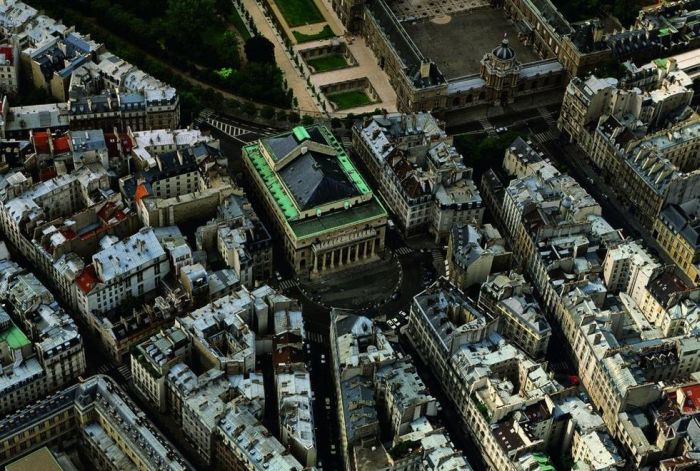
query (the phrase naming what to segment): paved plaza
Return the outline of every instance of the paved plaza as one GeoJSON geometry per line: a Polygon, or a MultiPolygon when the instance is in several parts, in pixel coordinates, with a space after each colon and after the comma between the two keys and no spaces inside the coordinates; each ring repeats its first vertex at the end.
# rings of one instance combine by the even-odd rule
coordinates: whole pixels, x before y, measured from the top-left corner
{"type": "Polygon", "coordinates": [[[382,304],[393,294],[399,282],[401,270],[397,260],[387,251],[384,258],[376,262],[367,265],[363,265],[325,276],[318,280],[301,282],[303,289],[312,297],[317,297],[325,306],[349,309],[365,309],[377,304],[382,304]]]}
{"type": "Polygon", "coordinates": [[[484,54],[491,51],[499,44],[506,32],[519,63],[527,63],[540,59],[529,47],[525,46],[518,40],[515,28],[504,16],[502,10],[488,7],[460,13],[447,18],[440,17],[429,20],[412,21],[403,23],[404,28],[424,55],[435,62],[447,79],[455,78],[478,73],[480,69],[480,62],[484,54]]]}
{"type": "Polygon", "coordinates": [[[391,8],[399,20],[403,20],[413,18],[431,18],[436,16],[451,15],[463,11],[483,7],[489,5],[489,0],[400,0],[390,2],[391,8]]]}

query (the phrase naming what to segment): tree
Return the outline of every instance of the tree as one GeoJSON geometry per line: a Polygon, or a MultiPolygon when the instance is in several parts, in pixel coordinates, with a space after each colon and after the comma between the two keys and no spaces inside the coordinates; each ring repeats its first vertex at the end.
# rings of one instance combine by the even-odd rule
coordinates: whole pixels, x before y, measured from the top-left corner
{"type": "Polygon", "coordinates": [[[274,117],[275,113],[273,108],[269,106],[264,106],[266,107],[263,107],[260,114],[262,118],[268,119],[272,119],[274,117]]]}
{"type": "Polygon", "coordinates": [[[257,113],[257,109],[255,105],[253,103],[249,102],[245,102],[243,105],[242,109],[244,113],[250,116],[255,116],[257,113]]]}
{"type": "Polygon", "coordinates": [[[238,38],[232,31],[226,31],[220,38],[218,41],[218,48],[221,64],[226,67],[239,68],[240,66],[240,58],[238,54],[238,38]]]}
{"type": "Polygon", "coordinates": [[[313,117],[308,115],[304,115],[301,120],[302,124],[306,126],[311,125],[314,123],[314,119],[313,117]]]}
{"type": "Polygon", "coordinates": [[[347,129],[351,129],[354,123],[355,117],[356,116],[352,113],[348,113],[346,117],[345,126],[346,124],[347,129]]]}
{"type": "Polygon", "coordinates": [[[178,46],[190,46],[200,43],[202,33],[214,22],[215,0],[168,0],[168,5],[163,24],[166,39],[170,44],[178,46]]]}
{"type": "Polygon", "coordinates": [[[249,62],[254,62],[268,64],[275,64],[274,51],[274,45],[266,38],[262,36],[256,35],[247,40],[244,46],[246,56],[249,62]]]}

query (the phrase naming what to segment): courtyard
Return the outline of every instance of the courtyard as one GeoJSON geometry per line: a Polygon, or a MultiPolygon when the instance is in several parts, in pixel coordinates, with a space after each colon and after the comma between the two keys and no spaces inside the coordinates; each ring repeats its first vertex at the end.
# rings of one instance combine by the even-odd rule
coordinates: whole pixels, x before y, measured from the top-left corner
{"type": "Polygon", "coordinates": [[[424,55],[436,63],[443,74],[449,79],[475,74],[480,71],[480,62],[484,55],[498,46],[506,33],[519,63],[529,63],[540,59],[528,46],[524,46],[518,39],[516,29],[504,16],[502,10],[488,7],[466,11],[452,16],[440,16],[427,20],[402,22],[403,27],[424,55]]]}
{"type": "Polygon", "coordinates": [[[307,65],[312,69],[313,73],[319,73],[346,68],[350,66],[350,65],[344,55],[339,53],[332,53],[316,58],[306,59],[307,65]]]}
{"type": "Polygon", "coordinates": [[[438,1],[432,0],[395,0],[391,2],[391,7],[399,20],[402,21],[411,18],[415,19],[420,18],[429,18],[444,15],[451,15],[461,11],[488,6],[491,2],[488,0],[442,0],[438,1]]]}
{"type": "Polygon", "coordinates": [[[366,92],[362,90],[352,90],[348,91],[342,92],[327,95],[327,98],[336,105],[338,110],[344,110],[361,107],[375,103],[376,103],[376,100],[372,100],[366,92]]]}

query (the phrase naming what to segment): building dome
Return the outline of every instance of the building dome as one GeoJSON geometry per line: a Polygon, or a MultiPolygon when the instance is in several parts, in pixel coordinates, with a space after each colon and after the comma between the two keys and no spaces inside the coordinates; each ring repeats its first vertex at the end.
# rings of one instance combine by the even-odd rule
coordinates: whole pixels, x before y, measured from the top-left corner
{"type": "Polygon", "coordinates": [[[495,57],[502,60],[510,60],[514,58],[515,54],[514,50],[510,47],[508,39],[505,36],[502,43],[496,48],[491,52],[495,57]]]}

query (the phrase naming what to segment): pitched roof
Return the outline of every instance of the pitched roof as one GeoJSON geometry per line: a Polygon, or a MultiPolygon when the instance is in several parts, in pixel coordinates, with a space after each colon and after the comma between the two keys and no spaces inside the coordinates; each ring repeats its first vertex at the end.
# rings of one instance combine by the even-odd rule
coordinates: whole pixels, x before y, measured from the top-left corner
{"type": "Polygon", "coordinates": [[[299,157],[292,163],[281,170],[280,175],[302,209],[309,209],[327,203],[359,195],[359,193],[340,166],[336,158],[322,155],[311,152],[307,152],[299,157]]]}

